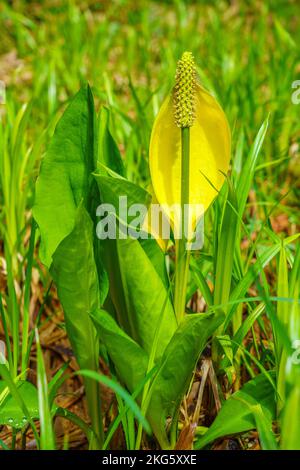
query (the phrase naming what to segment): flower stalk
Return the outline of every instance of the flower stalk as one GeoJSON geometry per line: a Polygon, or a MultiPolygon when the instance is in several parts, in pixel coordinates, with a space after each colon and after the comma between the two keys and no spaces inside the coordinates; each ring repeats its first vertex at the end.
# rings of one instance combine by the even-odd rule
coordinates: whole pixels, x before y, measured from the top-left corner
{"type": "Polygon", "coordinates": [[[189,216],[188,212],[190,195],[189,196],[190,174],[190,128],[193,124],[195,116],[195,95],[196,75],[194,59],[191,53],[185,52],[180,60],[178,61],[176,73],[176,82],[174,90],[174,113],[176,125],[181,128],[181,192],[180,231],[179,237],[176,241],[176,258],[175,281],[174,306],[178,323],[183,319],[185,312],[186,294],[188,278],[189,263],[190,253],[187,249],[187,237],[189,216]],[[187,222],[187,231],[184,223],[187,222]]]}
{"type": "Polygon", "coordinates": [[[190,130],[188,126],[181,129],[181,215],[180,213],[181,221],[181,231],[179,239],[176,240],[176,259],[175,282],[174,304],[176,317],[177,317],[178,323],[183,319],[185,312],[186,294],[188,278],[190,252],[186,248],[187,241],[185,230],[185,220],[188,220],[189,186],[189,172],[190,170],[189,165],[190,143],[190,130]]]}

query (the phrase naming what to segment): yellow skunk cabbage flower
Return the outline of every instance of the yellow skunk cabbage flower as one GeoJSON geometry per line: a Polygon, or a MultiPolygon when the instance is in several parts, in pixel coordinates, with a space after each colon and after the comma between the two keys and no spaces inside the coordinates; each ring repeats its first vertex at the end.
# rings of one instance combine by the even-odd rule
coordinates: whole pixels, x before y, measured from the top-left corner
{"type": "Polygon", "coordinates": [[[191,53],[185,52],[177,65],[175,85],[173,90],[163,103],[153,126],[150,144],[150,170],[153,189],[157,200],[164,210],[174,230],[176,255],[174,303],[175,312],[179,322],[184,318],[186,294],[189,270],[190,243],[198,220],[216,197],[223,183],[229,166],[230,156],[230,132],[226,117],[222,109],[213,97],[198,84],[194,59],[191,53]]]}
{"type": "MultiPolygon", "coordinates": [[[[187,191],[189,204],[202,205],[205,212],[216,196],[224,181],[224,175],[228,171],[230,156],[230,132],[226,117],[222,109],[215,99],[197,83],[194,60],[191,53],[185,52],[178,62],[175,87],[163,103],[153,126],[150,144],[150,171],[153,188],[158,202],[163,205],[173,226],[176,222],[170,208],[174,204],[181,204],[182,174],[181,158],[182,154],[182,129],[189,128],[189,179],[187,191]]],[[[190,220],[189,225],[195,226],[196,220],[190,220]]],[[[191,212],[190,218],[194,217],[191,212]]]]}
{"type": "Polygon", "coordinates": [[[183,54],[182,59],[178,61],[176,73],[174,92],[174,107],[175,121],[178,127],[183,128],[192,126],[194,121],[195,105],[196,77],[196,73],[194,59],[191,53],[187,52],[183,54]]]}

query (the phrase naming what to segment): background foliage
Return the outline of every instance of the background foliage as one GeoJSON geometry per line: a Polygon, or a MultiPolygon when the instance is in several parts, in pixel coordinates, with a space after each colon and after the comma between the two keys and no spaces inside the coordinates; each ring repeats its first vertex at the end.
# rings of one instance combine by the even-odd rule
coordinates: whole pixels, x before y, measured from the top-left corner
{"type": "MultiPolygon", "coordinates": [[[[34,195],[34,185],[40,162],[58,121],[70,99],[87,79],[90,83],[98,110],[102,104],[110,108],[110,130],[118,145],[125,163],[128,178],[146,189],[149,182],[148,151],[151,128],[160,105],[173,83],[176,63],[184,50],[191,50],[195,57],[201,82],[216,96],[227,114],[232,131],[233,149],[232,178],[237,184],[237,198],[244,224],[233,241],[241,247],[241,262],[235,261],[235,272],[243,265],[246,292],[255,298],[263,295],[267,309],[260,312],[258,302],[244,303],[244,315],[252,315],[249,328],[233,339],[245,349],[240,349],[240,383],[254,377],[262,366],[269,370],[275,366],[276,342],[270,327],[274,312],[282,317],[287,306],[273,298],[294,297],[299,276],[299,271],[290,269],[299,255],[296,238],[288,239],[287,249],[280,248],[281,240],[299,233],[299,176],[300,106],[292,103],[292,83],[300,77],[300,12],[297,0],[241,1],[107,1],[0,1],[0,79],[6,86],[6,102],[0,106],[0,288],[3,299],[3,317],[11,318],[12,354],[20,352],[22,372],[29,361],[33,382],[45,372],[50,383],[62,364],[71,361],[69,366],[72,370],[76,368],[65,334],[62,312],[49,275],[41,265],[34,249],[34,235],[30,237],[31,213],[34,195]],[[265,270],[258,266],[258,277],[251,277],[250,269],[257,259],[257,253],[262,253],[266,260],[265,270]],[[34,340],[36,324],[40,327],[40,342],[44,355],[45,365],[34,340]],[[261,145],[256,155],[252,145],[260,128],[261,145]],[[268,117],[268,126],[261,127],[268,117]]],[[[223,255],[217,259],[217,247],[204,253],[203,261],[194,265],[196,287],[202,286],[203,297],[194,298],[198,311],[203,311],[203,298],[209,304],[209,292],[205,292],[199,268],[210,284],[216,285],[208,267],[211,255],[221,274],[229,242],[225,234],[220,237],[223,255]]],[[[69,409],[86,418],[80,377],[65,382],[60,398],[61,409],[69,409]]],[[[76,426],[66,428],[63,420],[54,426],[60,446],[85,446],[85,435],[88,431],[74,419],[76,426]]],[[[224,302],[222,287],[226,281],[219,274],[214,299],[216,304],[224,302]]],[[[4,445],[15,446],[15,437],[5,426],[0,437],[4,445]]],[[[108,425],[111,417],[111,393],[106,389],[104,404],[108,425]]],[[[293,390],[287,413],[292,414],[300,388],[293,390]]],[[[49,429],[43,440],[45,447],[52,445],[53,437],[49,429]]],[[[262,442],[264,426],[255,413],[262,442]]],[[[1,339],[6,339],[5,322],[1,321],[1,339]]],[[[121,445],[122,438],[117,434],[115,446],[121,445]]],[[[254,435],[251,446],[260,446],[254,435]]],[[[236,316],[235,332],[241,326],[236,316]]],[[[36,418],[36,409],[28,414],[36,418]]],[[[266,447],[273,445],[266,437],[266,447]]]]}

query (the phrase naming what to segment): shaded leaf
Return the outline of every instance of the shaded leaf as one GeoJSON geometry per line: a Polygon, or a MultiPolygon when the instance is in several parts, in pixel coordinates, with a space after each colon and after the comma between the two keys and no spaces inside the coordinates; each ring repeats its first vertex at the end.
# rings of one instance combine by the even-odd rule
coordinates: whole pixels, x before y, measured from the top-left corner
{"type": "Polygon", "coordinates": [[[139,241],[141,245],[148,257],[161,279],[166,289],[169,289],[170,282],[166,267],[166,263],[165,254],[160,247],[156,240],[152,239],[140,239],[139,241]]]}
{"type": "Polygon", "coordinates": [[[110,356],[115,366],[118,375],[122,381],[131,392],[134,390],[144,377],[147,370],[148,356],[144,350],[120,328],[110,314],[109,314],[103,310],[96,310],[91,313],[91,317],[102,341],[105,345],[110,356]]]}
{"type": "MultiPolygon", "coordinates": [[[[106,269],[108,273],[110,282],[110,296],[114,305],[118,323],[128,335],[140,345],[146,352],[150,353],[157,328],[160,326],[159,338],[156,358],[160,357],[176,329],[177,324],[173,308],[163,281],[138,240],[131,238],[119,238],[117,233],[117,239],[108,239],[103,241],[106,269]],[[143,276],[141,280],[141,272],[143,276]]],[[[112,205],[118,212],[119,196],[126,195],[128,207],[135,203],[148,204],[151,198],[146,191],[122,178],[115,178],[107,176],[95,175],[101,195],[101,201],[112,205]]]]}

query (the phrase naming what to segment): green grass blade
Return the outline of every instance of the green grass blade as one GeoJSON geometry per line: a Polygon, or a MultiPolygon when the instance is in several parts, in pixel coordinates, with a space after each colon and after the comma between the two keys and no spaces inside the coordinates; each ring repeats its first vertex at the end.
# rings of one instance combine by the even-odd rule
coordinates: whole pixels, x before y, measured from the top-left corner
{"type": "Polygon", "coordinates": [[[27,356],[28,346],[29,324],[29,314],[30,296],[31,280],[33,260],[35,243],[35,237],[36,225],[33,219],[32,223],[30,239],[29,244],[27,265],[25,275],[24,301],[23,308],[23,318],[22,335],[21,358],[21,371],[25,372],[28,363],[26,362],[27,356]]]}
{"type": "Polygon", "coordinates": [[[150,433],[151,429],[148,422],[141,412],[139,408],[129,393],[116,382],[113,380],[107,377],[102,374],[92,371],[88,370],[81,370],[75,373],[84,377],[87,377],[101,384],[105,385],[110,388],[121,397],[123,398],[128,407],[132,412],[140,424],[142,425],[146,432],[150,433]]]}
{"type": "Polygon", "coordinates": [[[252,183],[259,154],[263,144],[265,138],[269,123],[269,117],[263,123],[260,128],[258,133],[252,146],[248,157],[245,163],[244,163],[240,178],[237,187],[237,199],[239,202],[239,214],[243,215],[245,209],[246,203],[252,183]]]}
{"type": "Polygon", "coordinates": [[[8,325],[6,319],[2,296],[0,291],[0,313],[2,324],[2,325],[4,332],[5,341],[8,359],[9,366],[10,370],[13,370],[13,357],[11,347],[8,325]]]}
{"type": "Polygon", "coordinates": [[[36,329],[35,333],[37,349],[37,383],[39,403],[40,427],[40,446],[41,450],[55,450],[55,442],[52,423],[52,420],[49,403],[48,390],[47,378],[45,368],[39,337],[38,330],[36,329]]]}

